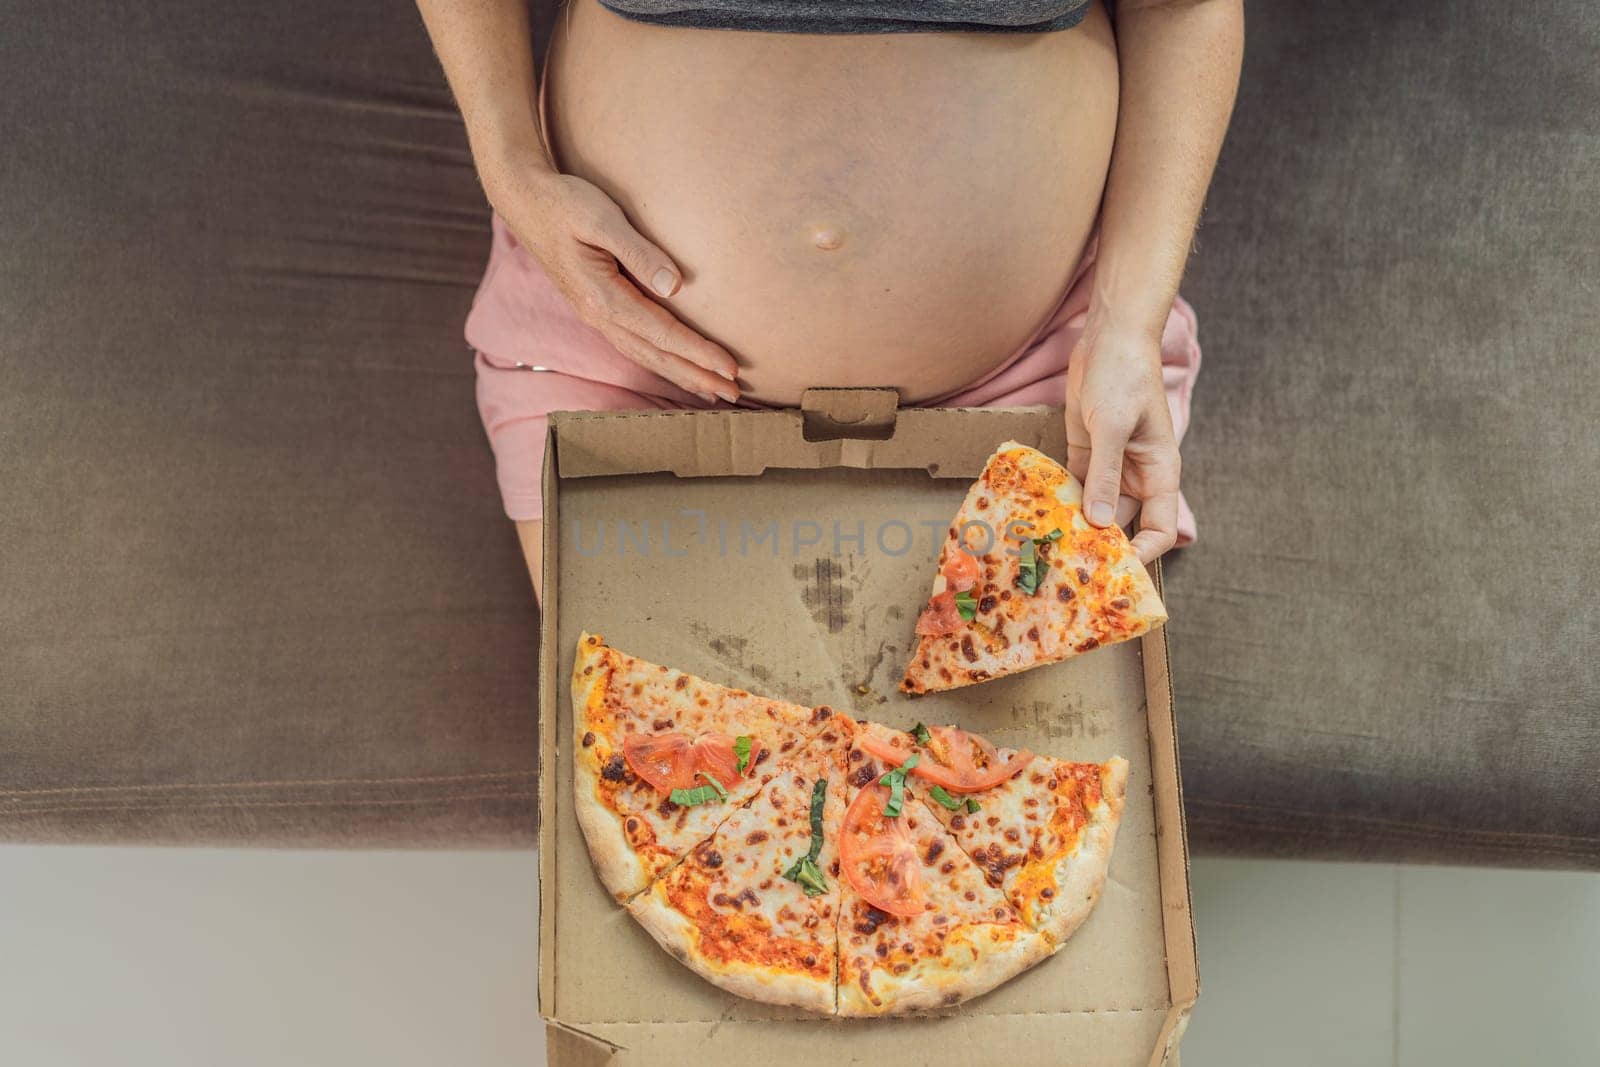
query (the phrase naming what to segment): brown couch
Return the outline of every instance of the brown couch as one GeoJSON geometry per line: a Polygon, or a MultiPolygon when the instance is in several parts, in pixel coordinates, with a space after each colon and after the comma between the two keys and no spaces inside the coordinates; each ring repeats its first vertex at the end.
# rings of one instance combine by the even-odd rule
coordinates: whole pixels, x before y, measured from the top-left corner
{"type": "MultiPolygon", "coordinates": [[[[0,11],[0,838],[345,845],[530,844],[535,821],[535,614],[511,525],[501,519],[460,327],[487,250],[487,218],[460,127],[415,12],[392,2],[94,6],[23,0],[0,11]]],[[[1596,19],[1580,0],[1526,7],[1471,0],[1455,4],[1251,6],[1245,83],[1185,290],[1200,312],[1206,357],[1185,473],[1203,539],[1169,564],[1172,643],[1192,844],[1199,850],[1600,868],[1600,610],[1592,559],[1600,543],[1600,119],[1596,19]]]]}

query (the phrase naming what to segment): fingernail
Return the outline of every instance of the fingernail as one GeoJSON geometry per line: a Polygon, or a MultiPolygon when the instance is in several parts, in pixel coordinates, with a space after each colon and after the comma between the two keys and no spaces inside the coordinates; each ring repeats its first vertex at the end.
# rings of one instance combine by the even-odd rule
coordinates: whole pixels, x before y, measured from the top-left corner
{"type": "Polygon", "coordinates": [[[716,395],[729,404],[737,404],[738,396],[730,391],[719,390],[716,395]]]}
{"type": "Polygon", "coordinates": [[[661,268],[655,274],[652,280],[652,287],[657,294],[663,297],[670,297],[675,289],[677,280],[673,272],[665,268],[661,268]]]}
{"type": "Polygon", "coordinates": [[[1091,505],[1090,512],[1090,519],[1095,525],[1102,526],[1109,525],[1114,519],[1114,509],[1108,502],[1100,501],[1091,505]]]}
{"type": "Polygon", "coordinates": [[[730,371],[722,371],[720,370],[716,372],[729,381],[732,382],[737,381],[736,372],[730,371]]]}

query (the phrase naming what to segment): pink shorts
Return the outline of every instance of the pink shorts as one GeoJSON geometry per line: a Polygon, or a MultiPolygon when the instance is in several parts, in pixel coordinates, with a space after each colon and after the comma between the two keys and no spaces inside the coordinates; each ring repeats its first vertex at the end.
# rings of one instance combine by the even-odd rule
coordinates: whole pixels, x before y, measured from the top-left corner
{"type": "MultiPolygon", "coordinates": [[[[581,320],[539,265],[496,216],[491,257],[466,324],[466,340],[476,351],[478,405],[497,463],[497,475],[506,513],[513,520],[533,520],[542,516],[541,482],[547,415],[556,410],[707,409],[730,406],[723,403],[710,404],[632,362],[581,320]]],[[[1092,243],[1052,315],[1013,356],[972,383],[920,406],[1013,406],[1063,403],[1068,359],[1085,321],[1093,279],[1094,248],[1092,243]]],[[[1169,314],[1162,341],[1163,378],[1176,432],[1181,439],[1188,422],[1192,389],[1201,361],[1193,310],[1180,297],[1169,314]]],[[[1195,536],[1194,518],[1186,503],[1180,504],[1178,545],[1188,544],[1195,536]]]]}

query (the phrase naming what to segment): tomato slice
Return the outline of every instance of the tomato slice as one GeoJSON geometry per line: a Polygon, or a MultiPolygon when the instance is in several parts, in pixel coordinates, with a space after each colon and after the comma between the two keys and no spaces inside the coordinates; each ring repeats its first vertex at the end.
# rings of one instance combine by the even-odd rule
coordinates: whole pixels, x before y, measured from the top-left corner
{"type": "Polygon", "coordinates": [[[623,755],[633,772],[660,792],[667,793],[676,788],[694,788],[704,783],[697,773],[702,771],[713,777],[726,789],[732,789],[744,778],[753,774],[756,760],[763,748],[758,742],[752,741],[750,761],[743,776],[738,772],[738,758],[734,748],[735,737],[720,733],[706,733],[693,739],[682,733],[651,735],[630,734],[623,741],[623,755]]]}
{"type": "Polygon", "coordinates": [[[982,567],[976,557],[961,548],[955,548],[949,554],[941,571],[947,582],[947,588],[956,592],[968,591],[974,587],[982,575],[982,567]]]}
{"type": "Polygon", "coordinates": [[[743,778],[753,774],[756,760],[760,753],[762,745],[752,739],[750,758],[743,775],[738,771],[738,758],[734,748],[736,738],[722,733],[701,734],[692,745],[693,767],[694,772],[703,771],[715,778],[724,788],[731,789],[743,778]]]}
{"type": "Polygon", "coordinates": [[[877,735],[866,729],[858,733],[857,744],[867,753],[893,766],[897,766],[904,762],[917,749],[909,734],[897,736],[892,740],[877,735]]]}
{"type": "Polygon", "coordinates": [[[963,623],[953,592],[948,589],[933,597],[918,618],[915,628],[915,634],[927,636],[941,636],[956,632],[963,623]]]}
{"type": "Polygon", "coordinates": [[[660,792],[667,793],[676,788],[692,788],[696,783],[692,741],[686,734],[672,733],[647,736],[635,733],[627,735],[623,742],[623,756],[635,774],[660,792]]]}
{"type": "Polygon", "coordinates": [[[924,907],[922,864],[903,818],[887,818],[882,813],[890,794],[888,787],[875,784],[862,788],[846,812],[839,842],[841,870],[853,889],[872,906],[892,915],[909,918],[922,914],[924,907]]]}
{"type": "MultiPolygon", "coordinates": [[[[994,745],[982,737],[953,727],[932,727],[930,731],[930,742],[920,748],[923,756],[910,774],[941,786],[951,793],[976,793],[999,785],[1021,771],[1034,756],[1030,751],[1022,750],[1002,762],[994,745]]],[[[864,733],[857,742],[867,752],[895,766],[903,762],[913,750],[864,733]]]]}

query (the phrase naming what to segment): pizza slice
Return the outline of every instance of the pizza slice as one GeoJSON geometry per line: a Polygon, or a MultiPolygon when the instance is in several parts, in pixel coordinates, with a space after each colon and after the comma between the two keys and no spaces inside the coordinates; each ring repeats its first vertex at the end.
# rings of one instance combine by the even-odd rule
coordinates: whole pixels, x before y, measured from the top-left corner
{"type": "Polygon", "coordinates": [[[711,837],[700,843],[627,906],[634,916],[668,952],[713,983],[743,997],[830,1014],[834,1012],[839,874],[836,837],[844,813],[846,760],[854,724],[838,714],[824,725],[817,738],[773,777],[755,799],[725,820],[711,837]]]}
{"type": "Polygon", "coordinates": [[[840,875],[838,1012],[847,1016],[871,1016],[951,1006],[985,992],[1047,957],[1053,944],[1026,925],[1001,891],[986,882],[983,870],[958,846],[924,801],[921,783],[857,745],[849,753],[852,794],[838,837],[840,875]]]}
{"type": "Polygon", "coordinates": [[[646,888],[652,879],[754,795],[776,772],[780,761],[797,752],[834,714],[828,709],[811,709],[716,685],[680,671],[636,659],[606,645],[599,635],[580,636],[572,677],[576,813],[604,885],[621,902],[646,888]]]}
{"type": "Polygon", "coordinates": [[[916,623],[917,642],[899,688],[913,694],[956,688],[1060,660],[1141,635],[1167,618],[1165,608],[1124,532],[1119,527],[1095,528],[1082,516],[1082,487],[1066,469],[1039,451],[1014,442],[1002,443],[968,493],[944,540],[931,598],[916,623]]]}
{"type": "Polygon", "coordinates": [[[982,737],[954,727],[918,727],[908,733],[877,725],[864,729],[857,743],[887,766],[910,766],[911,779],[926,787],[930,810],[983,872],[990,885],[1001,890],[1026,924],[1059,946],[1077,929],[1093,908],[1103,889],[1124,805],[1128,762],[1117,756],[1101,764],[1050,759],[1022,751],[998,749],[982,737]]]}

